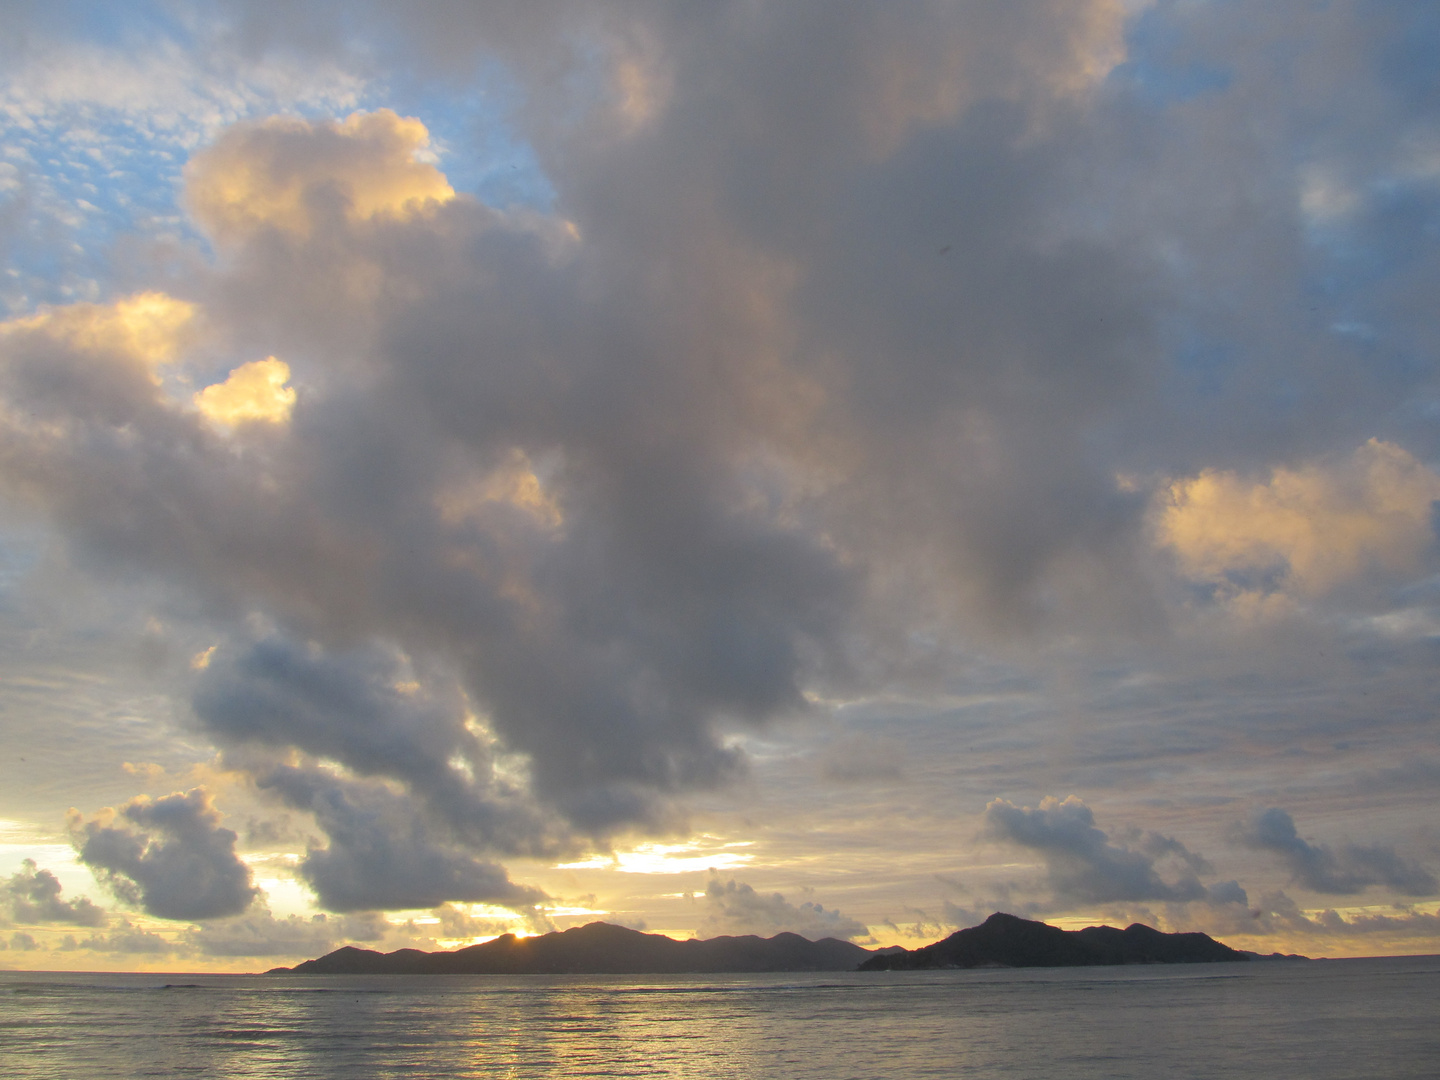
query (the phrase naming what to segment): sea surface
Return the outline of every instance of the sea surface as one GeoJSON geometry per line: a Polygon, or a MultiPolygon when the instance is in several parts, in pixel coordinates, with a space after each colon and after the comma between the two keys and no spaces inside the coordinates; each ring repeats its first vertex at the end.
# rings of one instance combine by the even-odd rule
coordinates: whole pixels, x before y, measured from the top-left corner
{"type": "Polygon", "coordinates": [[[1440,1077],[1440,957],[1111,968],[643,977],[573,976],[286,976],[0,973],[0,1076],[20,1078],[203,1077],[208,1078],[531,1077],[857,1078],[1262,1078],[1266,1080],[1440,1077]]]}

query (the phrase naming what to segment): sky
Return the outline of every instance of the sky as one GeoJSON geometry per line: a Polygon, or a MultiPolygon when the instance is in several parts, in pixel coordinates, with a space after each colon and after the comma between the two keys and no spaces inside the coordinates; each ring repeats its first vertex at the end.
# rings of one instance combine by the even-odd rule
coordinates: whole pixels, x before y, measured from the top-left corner
{"type": "Polygon", "coordinates": [[[1440,306],[1440,10],[1422,0],[1057,0],[390,3],[386,0],[0,4],[0,968],[263,971],[341,946],[439,948],[603,920],[673,936],[793,932],[914,948],[1001,910],[1070,927],[1102,923],[1204,931],[1242,949],[1333,956],[1440,952],[1440,306]]]}

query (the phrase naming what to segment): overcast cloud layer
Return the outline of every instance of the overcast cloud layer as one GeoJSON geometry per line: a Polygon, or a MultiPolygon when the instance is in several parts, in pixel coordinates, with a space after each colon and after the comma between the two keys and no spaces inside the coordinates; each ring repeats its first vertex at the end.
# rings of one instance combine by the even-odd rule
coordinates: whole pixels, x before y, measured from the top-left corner
{"type": "Polygon", "coordinates": [[[1407,950],[1434,937],[1437,593],[1440,25],[1421,2],[712,3],[617,3],[528,5],[182,5],[173,23],[15,4],[2,98],[15,149],[0,168],[0,247],[13,262],[0,329],[0,525],[5,530],[3,736],[19,768],[0,815],[62,839],[126,916],[107,916],[38,858],[5,887],[17,925],[110,927],[75,949],[143,953],[154,944],[212,958],[304,953],[380,925],[370,912],[440,911],[405,932],[481,936],[508,918],[537,929],[603,914],[673,932],[796,932],[871,940],[942,930],[994,908],[1082,919],[1137,917],[1296,949],[1407,950]],[[63,778],[58,747],[100,779],[63,778]]]}

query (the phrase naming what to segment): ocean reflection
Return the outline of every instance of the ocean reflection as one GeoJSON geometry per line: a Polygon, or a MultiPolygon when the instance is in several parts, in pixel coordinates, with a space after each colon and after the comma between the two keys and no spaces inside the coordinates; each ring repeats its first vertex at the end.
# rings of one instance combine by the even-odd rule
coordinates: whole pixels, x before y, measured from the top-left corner
{"type": "Polygon", "coordinates": [[[1433,957],[1395,960],[1109,969],[684,977],[312,977],[48,975],[0,973],[0,1038],[7,1076],[18,1079],[62,1077],[354,1078],[359,1077],[784,1077],[788,1080],[1026,1076],[1107,1077],[1429,1077],[1440,1052],[1432,1014],[1440,985],[1440,962],[1433,957]]]}

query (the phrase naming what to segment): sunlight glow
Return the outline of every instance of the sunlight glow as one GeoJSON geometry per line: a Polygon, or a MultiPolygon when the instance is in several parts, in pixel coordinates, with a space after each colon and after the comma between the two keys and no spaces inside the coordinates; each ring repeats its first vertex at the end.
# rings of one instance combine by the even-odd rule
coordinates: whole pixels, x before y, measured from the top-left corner
{"type": "Polygon", "coordinates": [[[703,839],[684,844],[643,843],[627,851],[617,851],[612,855],[597,854],[585,860],[557,865],[559,869],[608,869],[631,874],[670,874],[702,871],[710,869],[721,870],[745,866],[754,861],[755,855],[723,849],[751,846],[753,842],[734,842],[718,845],[705,844],[703,839]]]}

